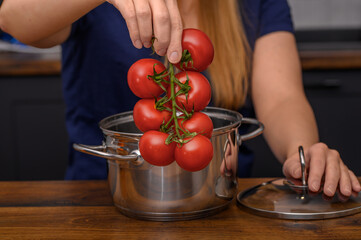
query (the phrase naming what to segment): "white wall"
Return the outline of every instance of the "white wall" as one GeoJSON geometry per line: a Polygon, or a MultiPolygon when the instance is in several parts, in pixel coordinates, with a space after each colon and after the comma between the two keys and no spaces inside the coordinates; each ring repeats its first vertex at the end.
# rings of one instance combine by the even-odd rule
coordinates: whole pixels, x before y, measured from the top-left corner
{"type": "Polygon", "coordinates": [[[361,0],[288,0],[290,5],[293,16],[294,23],[297,30],[304,29],[321,29],[352,28],[357,28],[361,29],[361,0]]]}

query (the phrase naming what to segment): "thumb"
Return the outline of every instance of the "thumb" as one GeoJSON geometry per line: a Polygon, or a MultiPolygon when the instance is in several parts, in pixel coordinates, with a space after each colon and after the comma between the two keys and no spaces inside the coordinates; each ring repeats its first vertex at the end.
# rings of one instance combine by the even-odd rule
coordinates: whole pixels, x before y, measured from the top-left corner
{"type": "Polygon", "coordinates": [[[285,161],[283,165],[283,173],[286,177],[287,178],[293,178],[298,179],[302,177],[301,166],[301,165],[297,157],[293,156],[285,161]]]}

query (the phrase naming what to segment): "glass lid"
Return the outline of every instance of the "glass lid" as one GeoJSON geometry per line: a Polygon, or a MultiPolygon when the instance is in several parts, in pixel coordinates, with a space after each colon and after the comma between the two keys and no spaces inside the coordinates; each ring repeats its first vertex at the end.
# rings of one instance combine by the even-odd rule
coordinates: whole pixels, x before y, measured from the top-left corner
{"type": "Polygon", "coordinates": [[[266,182],[246,190],[237,195],[237,203],[240,207],[259,215],[270,217],[288,219],[322,219],[346,216],[360,212],[361,212],[361,193],[354,193],[349,197],[344,196],[338,191],[333,197],[329,197],[323,194],[322,190],[316,193],[309,191],[305,179],[305,164],[303,150],[301,146],[299,149],[301,166],[302,168],[302,181],[285,179],[277,179],[266,182]]]}

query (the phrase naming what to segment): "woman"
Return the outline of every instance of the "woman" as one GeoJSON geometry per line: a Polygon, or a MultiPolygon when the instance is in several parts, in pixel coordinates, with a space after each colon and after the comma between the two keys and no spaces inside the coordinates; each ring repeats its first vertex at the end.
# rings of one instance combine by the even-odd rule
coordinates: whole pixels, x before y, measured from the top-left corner
{"type": "MultiPolygon", "coordinates": [[[[38,47],[50,47],[62,43],[63,55],[62,61],[65,99],[67,106],[67,125],[71,142],[97,144],[101,141],[102,135],[97,124],[102,118],[120,112],[132,109],[137,99],[129,90],[125,79],[127,71],[132,63],[141,58],[149,58],[152,34],[157,39],[153,45],[158,55],[167,57],[171,63],[177,63],[181,56],[181,37],[183,28],[197,28],[203,30],[211,39],[215,48],[215,59],[209,69],[213,91],[213,100],[215,105],[234,109],[242,108],[245,113],[247,96],[251,96],[257,117],[265,126],[264,135],[274,154],[283,164],[284,174],[288,177],[301,178],[301,172],[297,150],[299,145],[303,145],[309,170],[308,184],[311,191],[318,191],[324,176],[324,193],[329,196],[333,195],[338,187],[343,195],[350,196],[352,191],[360,191],[360,185],[354,174],[345,166],[336,150],[332,150],[318,140],[317,128],[312,110],[304,95],[301,77],[301,71],[295,43],[289,9],[286,0],[245,0],[240,2],[242,19],[238,15],[238,9],[236,0],[219,1],[215,0],[114,0],[81,0],[68,2],[53,0],[21,0],[15,1],[5,0],[0,10],[0,27],[24,43],[38,47]],[[248,71],[252,65],[252,72],[248,71]]],[[[73,179],[106,178],[105,161],[90,157],[70,150],[70,164],[66,178],[73,179]]]]}

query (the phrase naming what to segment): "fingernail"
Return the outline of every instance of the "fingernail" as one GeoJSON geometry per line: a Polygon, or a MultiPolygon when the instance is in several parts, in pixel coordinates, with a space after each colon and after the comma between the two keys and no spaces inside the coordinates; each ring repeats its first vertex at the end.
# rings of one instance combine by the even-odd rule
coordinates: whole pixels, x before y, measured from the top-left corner
{"type": "Polygon", "coordinates": [[[348,196],[351,195],[351,189],[347,187],[346,187],[343,192],[344,194],[344,195],[348,196]]]}
{"type": "Polygon", "coordinates": [[[140,40],[137,40],[133,43],[136,48],[141,49],[142,48],[142,44],[140,40]]]}
{"type": "Polygon", "coordinates": [[[144,47],[148,48],[151,47],[151,43],[149,42],[145,42],[143,43],[144,47]]]}
{"type": "Polygon", "coordinates": [[[316,181],[312,183],[311,186],[313,191],[318,191],[319,187],[319,183],[316,181]]]}
{"type": "Polygon", "coordinates": [[[161,49],[157,51],[158,55],[164,56],[166,52],[166,49],[162,48],[164,49],[161,49]]]}
{"type": "Polygon", "coordinates": [[[169,57],[169,60],[174,63],[178,60],[178,53],[176,52],[172,52],[169,57]]]}
{"type": "Polygon", "coordinates": [[[329,185],[326,190],[327,190],[326,195],[330,196],[334,194],[333,189],[334,188],[330,185],[329,185]]]}

